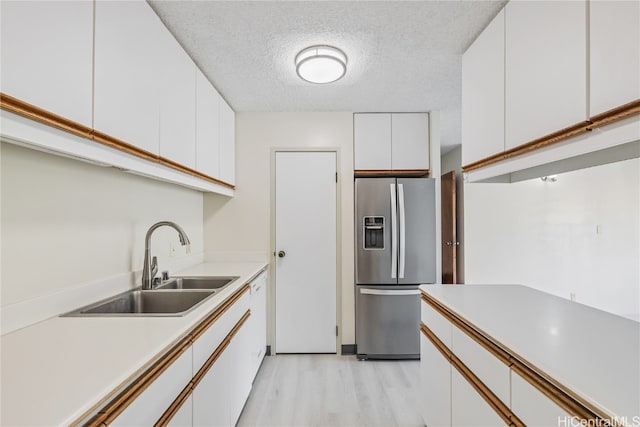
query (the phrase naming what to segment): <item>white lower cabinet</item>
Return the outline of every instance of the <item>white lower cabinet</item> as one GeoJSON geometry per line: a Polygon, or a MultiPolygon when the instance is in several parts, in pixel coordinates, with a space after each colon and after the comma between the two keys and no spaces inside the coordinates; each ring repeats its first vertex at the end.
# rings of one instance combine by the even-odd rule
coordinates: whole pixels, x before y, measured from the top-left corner
{"type": "Polygon", "coordinates": [[[189,427],[193,425],[193,397],[189,396],[185,401],[181,407],[167,424],[168,427],[189,427]]]}
{"type": "Polygon", "coordinates": [[[506,425],[504,421],[472,386],[457,370],[453,369],[451,377],[451,401],[452,413],[451,418],[452,426],[477,427],[494,427],[506,425]]]}
{"type": "Polygon", "coordinates": [[[190,381],[192,377],[192,348],[190,347],[177,359],[156,379],[150,384],[148,388],[129,405],[110,425],[117,426],[133,426],[154,425],[190,381]]]}
{"type": "Polygon", "coordinates": [[[250,331],[246,322],[237,332],[226,350],[231,359],[231,363],[228,370],[228,394],[229,398],[228,407],[230,419],[230,425],[234,426],[237,422],[251,390],[253,376],[252,375],[250,352],[252,347],[250,331]]]}
{"type": "Polygon", "coordinates": [[[565,411],[513,371],[511,371],[511,409],[527,427],[544,427],[549,426],[572,425],[571,415],[565,411]]]}
{"type": "Polygon", "coordinates": [[[433,345],[425,335],[421,334],[421,349],[420,372],[421,391],[420,400],[423,419],[425,423],[428,427],[440,427],[451,426],[451,366],[448,361],[433,345]]]}
{"type": "Polygon", "coordinates": [[[193,401],[193,426],[211,426],[218,427],[230,425],[229,406],[229,396],[228,389],[230,367],[233,362],[227,348],[219,357],[205,376],[198,384],[194,390],[192,395],[193,401]]]}
{"type": "Polygon", "coordinates": [[[252,347],[251,355],[252,373],[252,380],[256,376],[266,352],[267,324],[267,288],[266,290],[267,280],[266,273],[263,273],[251,283],[251,316],[248,321],[251,335],[252,347]]]}

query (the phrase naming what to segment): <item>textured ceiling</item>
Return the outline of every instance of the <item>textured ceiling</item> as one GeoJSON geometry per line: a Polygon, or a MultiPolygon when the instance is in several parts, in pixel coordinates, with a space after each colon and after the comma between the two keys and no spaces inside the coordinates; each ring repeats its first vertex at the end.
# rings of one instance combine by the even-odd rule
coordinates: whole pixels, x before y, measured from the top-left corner
{"type": "Polygon", "coordinates": [[[403,112],[441,110],[442,144],[444,153],[461,141],[461,55],[507,1],[189,1],[149,0],[150,4],[166,25],[235,111],[314,111],[403,112]],[[315,44],[329,44],[341,49],[348,55],[348,72],[342,80],[328,85],[316,85],[304,82],[295,74],[294,57],[301,49],[315,44]]]}

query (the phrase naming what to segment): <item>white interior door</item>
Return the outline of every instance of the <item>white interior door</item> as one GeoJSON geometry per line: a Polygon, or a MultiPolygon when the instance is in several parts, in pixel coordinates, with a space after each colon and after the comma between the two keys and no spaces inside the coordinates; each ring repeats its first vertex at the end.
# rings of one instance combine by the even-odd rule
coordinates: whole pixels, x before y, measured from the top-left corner
{"type": "Polygon", "coordinates": [[[336,353],[336,152],[277,152],[275,156],[275,214],[276,338],[276,353],[336,353]]]}

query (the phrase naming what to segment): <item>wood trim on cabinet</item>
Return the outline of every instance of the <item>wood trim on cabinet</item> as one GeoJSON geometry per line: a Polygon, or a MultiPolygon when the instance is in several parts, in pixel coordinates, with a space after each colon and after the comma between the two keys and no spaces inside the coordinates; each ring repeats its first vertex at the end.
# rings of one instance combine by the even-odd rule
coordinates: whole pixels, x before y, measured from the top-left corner
{"type": "Polygon", "coordinates": [[[509,408],[506,404],[499,399],[458,357],[425,325],[421,323],[420,330],[449,362],[466,380],[487,403],[502,419],[508,426],[524,427],[525,425],[509,408]]]}
{"type": "MultiPolygon", "coordinates": [[[[145,371],[127,385],[124,389],[105,405],[83,425],[89,427],[107,426],[115,419],[159,376],[185,351],[192,345],[195,340],[199,337],[239,299],[250,290],[250,283],[253,277],[203,320],[175,345],[163,355],[145,371]]],[[[159,422],[163,420],[170,421],[191,392],[190,390],[185,398],[183,394],[187,388],[192,389],[202,379],[194,377],[180,394],[176,400],[182,399],[182,402],[178,404],[174,401],[167,411],[173,408],[173,412],[163,414],[159,422]]],[[[241,326],[245,323],[250,314],[250,310],[247,311],[226,336],[221,344],[214,352],[223,351],[241,326]]],[[[94,408],[84,414],[71,425],[79,425],[89,414],[93,413],[94,408]]],[[[205,364],[211,359],[212,355],[205,364]]]]}
{"type": "Polygon", "coordinates": [[[65,118],[36,106],[20,100],[4,93],[0,93],[0,109],[19,115],[26,118],[96,142],[136,157],[159,164],[163,166],[195,177],[234,190],[235,186],[231,184],[207,175],[178,163],[142,149],[112,136],[65,118]]]}
{"type": "Polygon", "coordinates": [[[487,350],[530,384],[544,394],[565,411],[576,417],[591,423],[595,422],[602,426],[618,427],[620,424],[566,387],[556,381],[552,378],[537,370],[532,366],[507,349],[502,347],[447,308],[432,297],[423,292],[421,299],[481,346],[487,350]]]}
{"type": "Polygon", "coordinates": [[[425,177],[429,176],[429,169],[416,169],[394,170],[364,170],[354,170],[354,177],[358,178],[359,177],[425,177]]]}
{"type": "Polygon", "coordinates": [[[505,151],[463,166],[462,170],[466,173],[478,169],[497,163],[504,160],[520,156],[549,146],[564,141],[568,139],[625,119],[636,115],[640,115],[640,99],[639,99],[591,117],[587,120],[549,134],[505,151]]]}
{"type": "Polygon", "coordinates": [[[241,318],[214,351],[188,384],[169,407],[161,417],[154,425],[154,427],[162,427],[166,426],[180,409],[184,403],[193,392],[197,386],[228,346],[237,332],[244,324],[251,315],[250,310],[247,310],[241,318]]]}

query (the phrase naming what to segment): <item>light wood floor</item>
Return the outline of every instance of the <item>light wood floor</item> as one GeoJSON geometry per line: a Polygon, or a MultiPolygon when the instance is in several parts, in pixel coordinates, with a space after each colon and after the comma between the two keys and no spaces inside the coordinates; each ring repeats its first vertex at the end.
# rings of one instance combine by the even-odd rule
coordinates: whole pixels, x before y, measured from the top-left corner
{"type": "Polygon", "coordinates": [[[255,380],[251,393],[237,427],[262,426],[347,426],[351,427],[368,426],[424,426],[418,406],[419,376],[419,361],[359,361],[353,356],[319,355],[278,355],[266,358],[255,380]]]}

